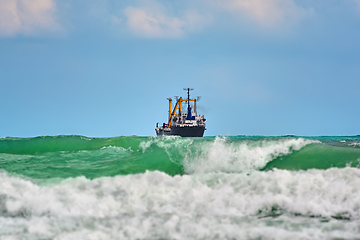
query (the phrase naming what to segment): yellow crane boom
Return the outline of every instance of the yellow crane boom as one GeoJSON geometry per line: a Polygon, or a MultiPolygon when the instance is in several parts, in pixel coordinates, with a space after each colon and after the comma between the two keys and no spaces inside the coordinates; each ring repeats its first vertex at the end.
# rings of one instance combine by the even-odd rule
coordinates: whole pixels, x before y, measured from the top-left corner
{"type": "MultiPolygon", "coordinates": [[[[188,100],[181,97],[177,100],[177,101],[175,106],[172,112],[171,110],[172,104],[172,100],[171,98],[167,98],[167,99],[169,102],[169,117],[168,124],[167,128],[170,128],[172,123],[172,117],[177,114],[180,115],[181,113],[181,108],[182,102],[188,102],[188,100]],[[177,110],[179,110],[178,114],[177,111],[177,110]]],[[[189,99],[190,102],[194,102],[194,110],[196,113],[196,99],[189,99]]]]}

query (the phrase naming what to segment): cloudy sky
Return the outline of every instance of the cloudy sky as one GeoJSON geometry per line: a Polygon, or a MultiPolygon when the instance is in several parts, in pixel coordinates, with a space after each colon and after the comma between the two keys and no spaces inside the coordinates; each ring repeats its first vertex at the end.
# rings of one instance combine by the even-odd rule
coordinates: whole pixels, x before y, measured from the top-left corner
{"type": "Polygon", "coordinates": [[[207,136],[224,135],[360,135],[360,0],[179,0],[175,1],[155,0],[0,0],[0,137],[13,136],[24,137],[44,135],[75,134],[101,137],[127,135],[153,136],[156,122],[166,121],[167,111],[167,97],[185,96],[184,87],[194,87],[193,96],[202,96],[198,111],[207,118],[207,136]]]}

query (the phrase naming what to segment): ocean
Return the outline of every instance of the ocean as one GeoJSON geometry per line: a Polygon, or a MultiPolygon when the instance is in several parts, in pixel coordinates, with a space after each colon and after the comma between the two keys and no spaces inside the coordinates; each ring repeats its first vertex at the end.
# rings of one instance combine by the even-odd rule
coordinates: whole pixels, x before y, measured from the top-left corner
{"type": "Polygon", "coordinates": [[[360,239],[360,136],[342,137],[308,137],[288,136],[276,137],[254,136],[239,136],[192,138],[170,137],[143,137],[135,136],[104,138],[95,138],[73,135],[59,136],[46,136],[31,138],[0,138],[0,239],[194,239],[360,239]]]}

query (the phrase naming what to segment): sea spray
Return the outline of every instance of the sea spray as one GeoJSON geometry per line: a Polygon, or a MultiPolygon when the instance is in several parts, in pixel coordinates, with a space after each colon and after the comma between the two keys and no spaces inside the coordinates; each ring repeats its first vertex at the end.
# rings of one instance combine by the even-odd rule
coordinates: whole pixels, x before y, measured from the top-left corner
{"type": "Polygon", "coordinates": [[[91,236],[108,237],[113,239],[136,238],[166,239],[170,238],[181,239],[203,239],[262,238],[269,239],[296,238],[318,239],[341,238],[360,238],[358,226],[360,222],[360,170],[353,168],[342,169],[314,170],[295,172],[284,170],[275,170],[267,172],[254,172],[250,174],[236,174],[216,173],[173,177],[158,171],[141,174],[111,177],[103,177],[92,180],[81,177],[71,178],[54,185],[40,186],[28,180],[24,180],[4,173],[0,174],[1,187],[0,192],[1,199],[0,236],[10,236],[29,239],[49,238],[68,239],[77,237],[86,238],[91,236]]]}
{"type": "Polygon", "coordinates": [[[359,168],[360,154],[360,137],[305,137],[287,136],[283,137],[241,136],[195,138],[165,137],[136,137],[92,138],[80,136],[47,136],[32,138],[0,138],[0,239],[199,239],[360,239],[360,172],[359,168]]]}
{"type": "Polygon", "coordinates": [[[44,178],[57,177],[64,178],[82,176],[93,178],[104,176],[114,176],[120,174],[131,174],[142,173],[148,170],[159,170],[171,175],[182,174],[189,174],[211,172],[226,172],[230,173],[243,172],[250,172],[256,170],[267,170],[278,168],[293,170],[315,168],[327,169],[332,167],[359,166],[360,152],[356,146],[356,139],[352,139],[352,143],[341,143],[337,140],[330,142],[322,136],[321,141],[313,138],[293,137],[248,137],[244,136],[230,137],[185,138],[177,137],[140,137],[90,138],[79,136],[53,136],[24,139],[4,138],[0,140],[0,160],[1,168],[9,172],[36,178],[44,178]]]}
{"type": "Polygon", "coordinates": [[[272,160],[280,156],[289,154],[309,144],[321,142],[302,138],[291,138],[265,139],[254,141],[247,140],[243,141],[230,141],[223,137],[216,137],[212,143],[201,143],[194,148],[194,152],[185,154],[184,163],[186,173],[213,172],[227,172],[231,173],[240,172],[246,172],[259,169],[263,167],[272,160]]]}

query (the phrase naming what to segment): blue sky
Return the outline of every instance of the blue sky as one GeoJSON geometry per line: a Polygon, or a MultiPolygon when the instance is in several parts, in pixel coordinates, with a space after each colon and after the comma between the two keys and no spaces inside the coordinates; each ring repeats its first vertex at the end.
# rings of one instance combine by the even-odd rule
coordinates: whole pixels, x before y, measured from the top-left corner
{"type": "Polygon", "coordinates": [[[211,0],[147,1],[77,0],[0,0],[0,136],[28,137],[45,135],[76,134],[102,137],[127,135],[153,136],[156,122],[166,121],[168,104],[166,98],[185,94],[184,87],[194,87],[193,96],[202,96],[198,110],[207,120],[206,136],[223,135],[359,135],[360,103],[360,0],[321,0],[317,1],[277,0],[211,0]]]}

